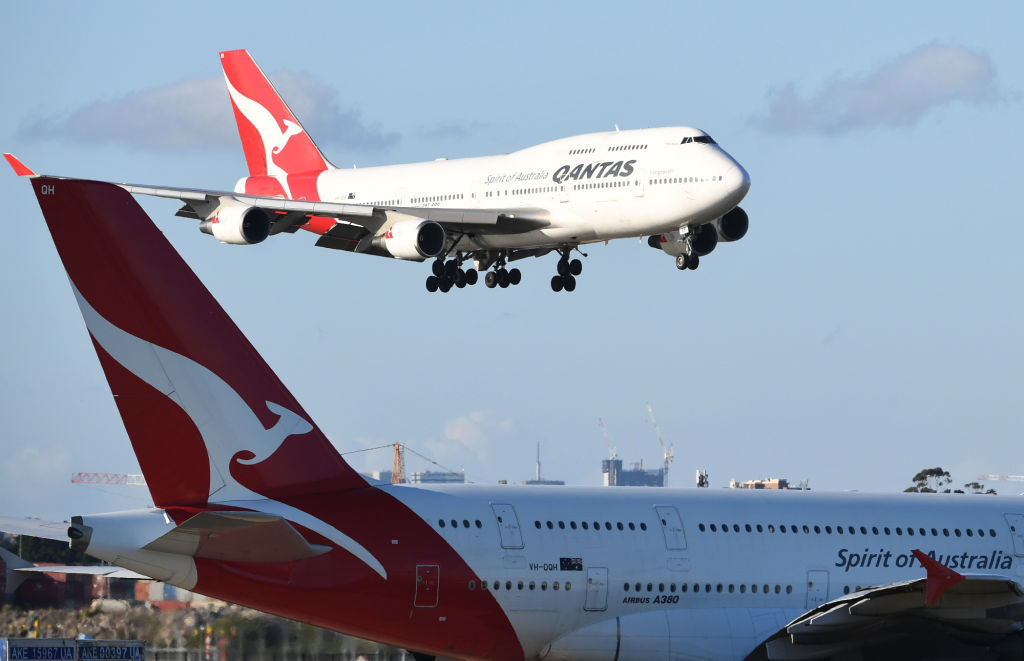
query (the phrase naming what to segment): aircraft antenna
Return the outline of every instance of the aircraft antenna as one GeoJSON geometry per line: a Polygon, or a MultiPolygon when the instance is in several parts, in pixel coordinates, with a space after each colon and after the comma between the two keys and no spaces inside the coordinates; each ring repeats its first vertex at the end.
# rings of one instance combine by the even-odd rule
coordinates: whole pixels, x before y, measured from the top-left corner
{"type": "Polygon", "coordinates": [[[674,443],[670,443],[666,448],[660,428],[653,414],[652,404],[648,403],[647,408],[650,420],[654,428],[658,440],[663,452],[663,486],[668,486],[668,476],[670,463],[674,460],[674,443]]]}

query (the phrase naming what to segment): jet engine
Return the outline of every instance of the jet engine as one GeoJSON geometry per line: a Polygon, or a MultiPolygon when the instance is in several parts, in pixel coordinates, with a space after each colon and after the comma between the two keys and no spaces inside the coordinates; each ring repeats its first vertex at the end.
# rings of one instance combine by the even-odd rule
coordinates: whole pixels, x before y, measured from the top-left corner
{"type": "Polygon", "coordinates": [[[672,256],[677,256],[688,252],[686,248],[687,240],[689,240],[692,252],[698,256],[703,256],[714,250],[719,239],[719,233],[714,223],[706,223],[691,230],[688,235],[684,235],[677,231],[668,232],[662,235],[654,235],[648,238],[649,246],[660,249],[672,256]]]}
{"type": "Polygon", "coordinates": [[[382,248],[395,258],[420,261],[440,255],[446,247],[447,236],[443,227],[435,221],[410,219],[396,222],[388,229],[384,235],[375,239],[374,244],[382,248]]]}
{"type": "Polygon", "coordinates": [[[749,221],[747,213],[740,207],[735,208],[713,222],[714,227],[717,231],[719,241],[729,242],[741,239],[745,236],[749,226],[749,221]]]}
{"type": "Polygon", "coordinates": [[[199,227],[200,231],[211,235],[224,243],[239,245],[250,245],[259,243],[265,240],[270,233],[271,221],[267,212],[260,208],[246,205],[234,204],[227,206],[222,206],[213,214],[202,221],[199,227]]]}

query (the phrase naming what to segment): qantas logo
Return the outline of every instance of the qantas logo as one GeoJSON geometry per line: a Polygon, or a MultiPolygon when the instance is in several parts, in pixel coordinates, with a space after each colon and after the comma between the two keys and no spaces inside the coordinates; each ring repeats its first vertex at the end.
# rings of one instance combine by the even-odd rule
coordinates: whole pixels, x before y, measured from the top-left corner
{"type": "Polygon", "coordinates": [[[210,478],[209,493],[211,501],[281,516],[316,532],[359,558],[385,579],[387,575],[383,565],[363,546],[331,525],[293,506],[267,498],[238,482],[229,470],[234,463],[250,466],[264,462],[275,453],[289,436],[306,434],[314,429],[309,422],[289,409],[269,401],[264,404],[280,418],[270,429],[266,429],[256,414],[235,390],[215,373],[187,357],[132,335],[112,324],[96,311],[73,285],[74,291],[90,333],[109,355],[126,369],[173,401],[191,418],[203,439],[210,462],[210,478]],[[220,415],[211,415],[210,411],[218,411],[220,415]]]}
{"type": "Polygon", "coordinates": [[[275,178],[281,185],[288,198],[292,197],[287,180],[288,173],[274,161],[273,156],[281,153],[292,136],[302,133],[303,129],[295,123],[287,119],[283,120],[285,130],[281,131],[279,124],[272,114],[263,106],[257,102],[243,95],[233,87],[230,80],[225,76],[227,86],[229,94],[241,113],[257,130],[263,144],[266,167],[268,175],[275,178]]]}
{"type": "Polygon", "coordinates": [[[627,177],[633,174],[636,160],[610,162],[570,165],[564,165],[557,169],[552,176],[553,181],[560,184],[568,180],[577,180],[597,178],[620,177],[627,177]]]}

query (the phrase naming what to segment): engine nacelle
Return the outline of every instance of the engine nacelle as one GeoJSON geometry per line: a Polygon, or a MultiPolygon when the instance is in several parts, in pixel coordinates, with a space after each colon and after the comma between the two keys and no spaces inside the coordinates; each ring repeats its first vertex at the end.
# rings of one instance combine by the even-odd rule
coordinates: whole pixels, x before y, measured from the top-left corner
{"type": "Polygon", "coordinates": [[[271,224],[270,218],[266,211],[257,207],[237,204],[219,207],[217,211],[200,223],[200,231],[211,235],[224,243],[239,245],[250,245],[262,242],[269,236],[271,224]]]}
{"type": "Polygon", "coordinates": [[[675,256],[689,252],[698,256],[703,256],[714,250],[718,241],[718,232],[713,223],[706,223],[690,230],[689,234],[685,235],[678,231],[674,231],[659,235],[653,235],[648,238],[648,245],[655,248],[659,248],[670,255],[675,256]],[[690,244],[690,251],[687,250],[687,240],[690,244]]]}
{"type": "Polygon", "coordinates": [[[378,247],[382,248],[395,258],[420,261],[440,255],[446,247],[447,237],[445,230],[439,223],[431,220],[403,220],[394,223],[383,236],[375,238],[373,243],[378,247]]]}
{"type": "Polygon", "coordinates": [[[748,230],[749,224],[748,214],[741,207],[737,207],[715,220],[713,223],[718,235],[718,240],[726,242],[736,241],[744,237],[748,230]]]}

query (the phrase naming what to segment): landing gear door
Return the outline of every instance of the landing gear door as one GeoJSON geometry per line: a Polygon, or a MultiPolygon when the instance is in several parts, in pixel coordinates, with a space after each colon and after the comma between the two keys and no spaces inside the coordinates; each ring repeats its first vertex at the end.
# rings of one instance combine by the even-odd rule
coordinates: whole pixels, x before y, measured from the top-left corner
{"type": "Polygon", "coordinates": [[[520,549],[524,548],[523,539],[515,510],[511,504],[491,504],[492,510],[495,516],[499,532],[501,547],[507,549],[520,549]]]}
{"type": "Polygon", "coordinates": [[[681,520],[677,510],[674,506],[654,506],[660,521],[667,549],[670,550],[686,550],[686,541],[685,534],[681,520]]]}
{"type": "Polygon", "coordinates": [[[584,610],[591,611],[604,611],[607,607],[608,583],[608,569],[605,567],[587,567],[587,574],[586,597],[584,610]]]}
{"type": "Polygon", "coordinates": [[[1024,556],[1024,514],[1014,514],[1008,513],[1004,515],[1010,529],[1014,547],[1015,556],[1024,556]]]}

